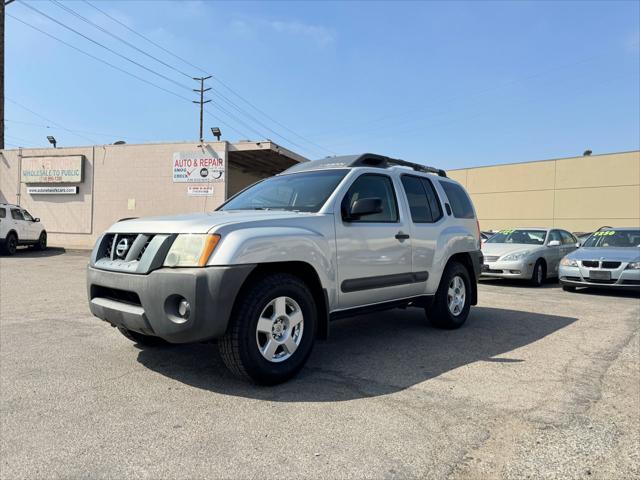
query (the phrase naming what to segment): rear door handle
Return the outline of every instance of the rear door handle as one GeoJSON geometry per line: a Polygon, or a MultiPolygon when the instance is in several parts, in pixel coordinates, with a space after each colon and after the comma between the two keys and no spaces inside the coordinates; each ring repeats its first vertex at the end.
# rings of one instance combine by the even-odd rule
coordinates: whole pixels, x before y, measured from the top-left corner
{"type": "Polygon", "coordinates": [[[401,231],[395,235],[395,238],[398,240],[402,240],[409,239],[411,235],[407,234],[406,234],[401,231]]]}

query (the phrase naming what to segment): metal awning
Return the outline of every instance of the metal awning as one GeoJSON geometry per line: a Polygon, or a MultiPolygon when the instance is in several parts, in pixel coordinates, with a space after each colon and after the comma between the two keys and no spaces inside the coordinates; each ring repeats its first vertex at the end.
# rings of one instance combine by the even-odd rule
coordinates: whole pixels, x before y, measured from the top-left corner
{"type": "Polygon", "coordinates": [[[282,172],[291,166],[300,163],[309,161],[308,159],[285,148],[271,141],[244,141],[228,144],[228,164],[230,168],[238,169],[245,173],[249,173],[267,176],[272,176],[282,172]]]}

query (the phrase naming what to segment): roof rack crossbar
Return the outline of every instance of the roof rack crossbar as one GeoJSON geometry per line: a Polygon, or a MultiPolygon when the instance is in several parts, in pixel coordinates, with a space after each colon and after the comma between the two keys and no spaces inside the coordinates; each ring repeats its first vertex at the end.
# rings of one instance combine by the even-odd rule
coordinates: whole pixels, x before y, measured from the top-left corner
{"type": "Polygon", "coordinates": [[[353,166],[366,166],[383,168],[387,168],[391,166],[401,166],[410,168],[416,171],[427,173],[432,173],[442,177],[447,177],[445,170],[415,163],[374,154],[363,154],[350,164],[353,166]]]}

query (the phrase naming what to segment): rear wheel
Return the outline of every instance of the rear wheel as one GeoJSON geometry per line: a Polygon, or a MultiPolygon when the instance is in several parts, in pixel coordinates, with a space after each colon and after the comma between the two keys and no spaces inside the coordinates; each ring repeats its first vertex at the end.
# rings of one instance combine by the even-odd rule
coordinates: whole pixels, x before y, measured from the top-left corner
{"type": "Polygon", "coordinates": [[[13,255],[16,253],[18,241],[16,233],[10,232],[7,236],[5,240],[4,249],[3,247],[3,252],[8,255],[13,255]]]}
{"type": "Polygon", "coordinates": [[[461,327],[465,322],[468,316],[470,308],[471,289],[472,287],[468,271],[462,264],[455,262],[448,265],[444,272],[433,302],[426,310],[429,321],[436,327],[446,329],[455,329],[461,327]]]}
{"type": "Polygon", "coordinates": [[[536,263],[533,270],[532,277],[530,281],[531,285],[538,287],[542,286],[546,277],[546,271],[545,264],[540,258],[536,263]]]}
{"type": "Polygon", "coordinates": [[[117,327],[121,334],[130,340],[140,345],[145,346],[159,346],[166,345],[169,343],[162,339],[163,338],[143,334],[127,329],[123,327],[117,327]]]}
{"type": "Polygon", "coordinates": [[[292,377],[303,367],[311,352],[315,340],[317,311],[313,297],[306,285],[298,277],[283,273],[274,273],[266,276],[253,283],[241,293],[230,320],[228,331],[219,342],[220,353],[227,367],[237,376],[262,384],[278,384],[292,377]]]}

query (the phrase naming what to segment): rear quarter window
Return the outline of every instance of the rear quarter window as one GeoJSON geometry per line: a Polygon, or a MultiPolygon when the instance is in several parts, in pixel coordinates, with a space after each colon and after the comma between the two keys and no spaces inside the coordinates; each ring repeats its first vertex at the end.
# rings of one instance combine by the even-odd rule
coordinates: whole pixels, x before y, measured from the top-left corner
{"type": "Polygon", "coordinates": [[[468,195],[460,185],[449,182],[440,182],[440,183],[448,198],[453,214],[457,218],[462,218],[471,219],[475,218],[473,207],[468,195]]]}
{"type": "Polygon", "coordinates": [[[4,207],[0,207],[0,219],[5,218],[6,218],[6,209],[4,207]]]}

